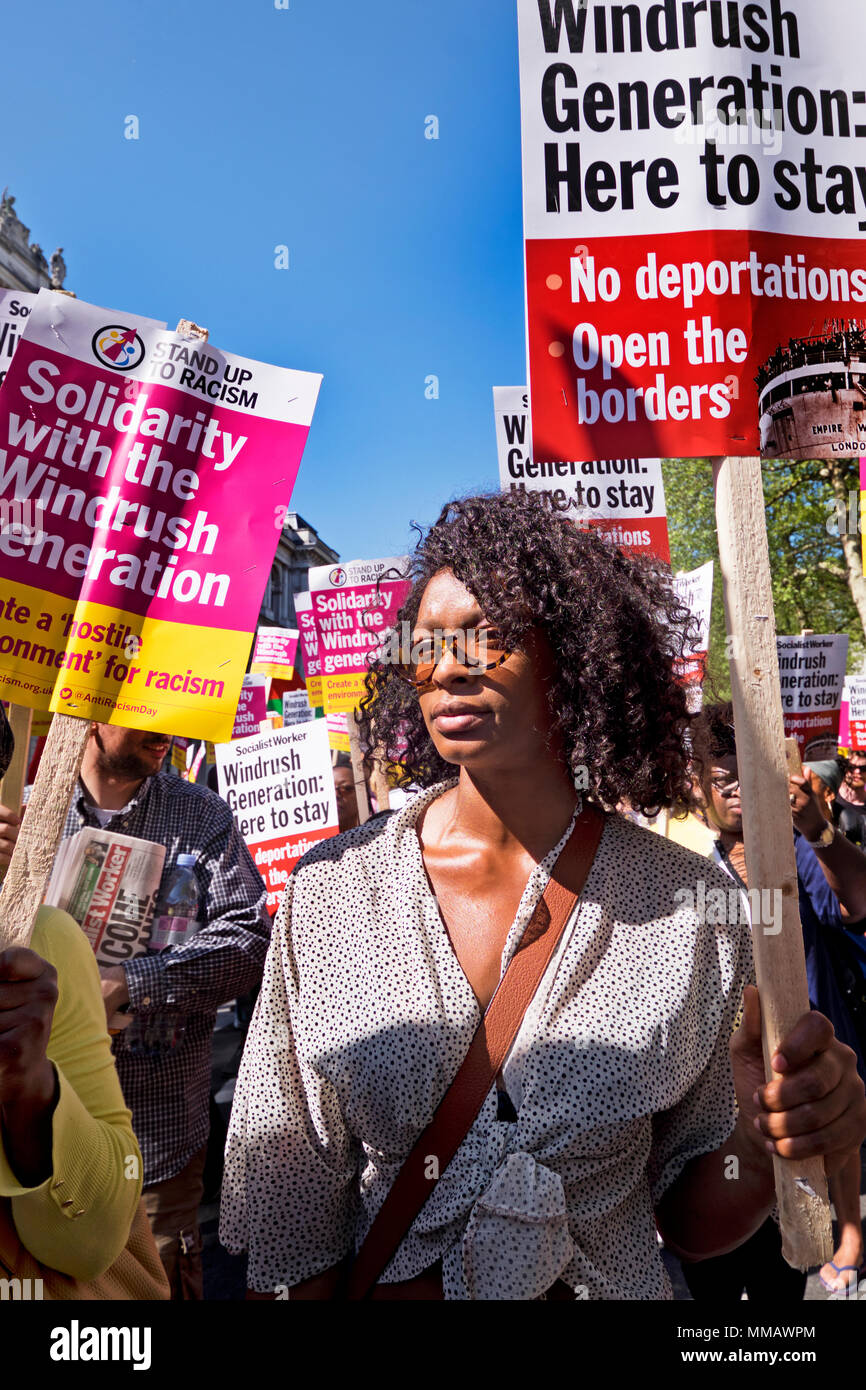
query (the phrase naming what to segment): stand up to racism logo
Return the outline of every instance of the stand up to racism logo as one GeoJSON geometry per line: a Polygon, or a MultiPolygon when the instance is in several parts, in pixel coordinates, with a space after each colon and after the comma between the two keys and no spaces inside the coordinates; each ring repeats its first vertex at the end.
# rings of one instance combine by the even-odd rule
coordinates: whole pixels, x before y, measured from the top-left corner
{"type": "Polygon", "coordinates": [[[103,366],[122,371],[134,370],[144,359],[145,347],[142,338],[134,328],[117,325],[109,325],[98,330],[93,336],[92,345],[94,356],[103,366]]]}

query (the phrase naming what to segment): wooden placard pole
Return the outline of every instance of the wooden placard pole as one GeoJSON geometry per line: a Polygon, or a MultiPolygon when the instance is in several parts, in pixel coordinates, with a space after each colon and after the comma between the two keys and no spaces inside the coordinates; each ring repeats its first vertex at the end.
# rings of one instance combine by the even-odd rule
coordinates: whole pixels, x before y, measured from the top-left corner
{"type": "Polygon", "coordinates": [[[28,946],[37,912],[44,898],[72,796],[74,792],[91,725],[88,720],[65,714],[54,714],[21,829],[0,895],[0,950],[13,946],[28,946]]]}
{"type": "MultiPolygon", "coordinates": [[[[91,725],[88,719],[58,713],[53,717],[27,809],[0,896],[0,950],[13,946],[29,946],[36,915],[45,895],[71,800],[74,793],[91,725]]],[[[207,331],[186,320],[180,320],[177,332],[202,341],[207,341],[207,331]]]]}
{"type": "Polygon", "coordinates": [[[372,789],[376,799],[377,808],[379,812],[390,809],[390,790],[385,770],[385,763],[378,755],[374,761],[372,777],[372,789]]]}
{"type": "Polygon", "coordinates": [[[357,799],[359,818],[359,824],[364,824],[370,817],[370,807],[368,798],[358,726],[354,709],[347,716],[347,722],[349,734],[350,756],[357,799]]]}
{"type": "Polygon", "coordinates": [[[803,770],[798,743],[795,738],[786,738],[785,745],[788,772],[789,776],[803,776],[803,770]]]}
{"type": "MultiPolygon", "coordinates": [[[[756,922],[752,932],[756,977],[761,999],[765,1067],[768,1080],[775,1077],[769,1062],[785,1034],[810,1007],[798,902],[798,890],[780,690],[776,634],[760,460],[756,458],[714,459],[718,538],[730,656],[730,670],[749,888],[781,891],[782,918],[769,929],[756,922]]],[[[820,1265],[832,1258],[832,1233],[824,1162],[820,1157],[803,1161],[773,1159],[785,1260],[801,1270],[820,1265]]]]}
{"type": "Polygon", "coordinates": [[[6,773],[0,782],[0,805],[4,805],[18,814],[21,807],[28,765],[29,749],[33,711],[28,707],[12,704],[8,712],[8,720],[14,739],[13,755],[6,773]]]}
{"type": "MultiPolygon", "coordinates": [[[[358,710],[352,710],[347,715],[347,721],[350,750],[350,756],[359,814],[359,824],[364,824],[370,818],[371,810],[357,720],[358,710]]],[[[390,791],[384,768],[384,763],[378,756],[373,759],[373,768],[371,776],[371,789],[375,797],[378,812],[389,809],[390,791]]],[[[332,750],[332,766],[336,766],[338,755],[337,750],[332,750]]]]}

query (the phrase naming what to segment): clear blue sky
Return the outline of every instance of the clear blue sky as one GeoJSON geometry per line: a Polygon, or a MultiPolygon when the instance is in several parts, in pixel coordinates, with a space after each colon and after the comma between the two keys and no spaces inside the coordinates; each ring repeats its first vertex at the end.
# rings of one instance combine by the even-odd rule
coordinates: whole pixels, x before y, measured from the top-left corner
{"type": "Polygon", "coordinates": [[[463,492],[498,486],[491,386],[522,383],[525,376],[516,4],[511,0],[365,0],[289,0],[290,9],[277,11],[272,0],[76,0],[49,0],[35,10],[16,4],[4,13],[4,114],[0,180],[16,198],[16,211],[48,256],[61,243],[68,266],[67,285],[85,300],[174,322],[186,316],[206,325],[216,346],[265,361],[324,373],[324,383],[292,503],[345,558],[393,553],[407,546],[409,519],[430,523],[443,500],[463,492]],[[274,247],[289,246],[290,269],[274,270],[274,247]],[[439,141],[424,139],[425,116],[439,117],[439,141]],[[439,376],[439,400],[424,399],[427,374],[439,376]],[[140,139],[124,139],[126,116],[139,117],[140,139]]]}

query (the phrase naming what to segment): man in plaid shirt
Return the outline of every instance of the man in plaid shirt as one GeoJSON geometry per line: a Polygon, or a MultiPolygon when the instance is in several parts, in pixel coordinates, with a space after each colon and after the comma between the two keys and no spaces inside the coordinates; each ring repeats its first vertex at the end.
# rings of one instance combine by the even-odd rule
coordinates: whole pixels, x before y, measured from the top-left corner
{"type": "MultiPolygon", "coordinates": [[[[158,733],[94,724],[86,748],[79,785],[66,818],[64,838],[90,825],[165,845],[166,853],[160,892],[181,853],[195,854],[200,926],[187,941],[101,971],[107,1016],[128,1008],[134,1022],[114,1040],[115,1061],[144,1161],[144,1199],[175,1299],[202,1299],[201,1244],[197,1219],[208,1134],[212,1039],[218,1006],[252,989],[261,979],[271,931],[263,881],[224,801],[213,792],[160,770],[171,739],[158,733]]],[[[5,838],[14,841],[18,819],[6,809],[3,815],[5,838]]]]}

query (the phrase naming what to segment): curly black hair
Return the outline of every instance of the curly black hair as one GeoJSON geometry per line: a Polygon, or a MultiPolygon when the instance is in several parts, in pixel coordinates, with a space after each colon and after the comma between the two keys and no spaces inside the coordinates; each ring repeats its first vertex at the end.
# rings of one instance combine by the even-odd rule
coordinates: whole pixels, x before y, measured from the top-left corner
{"type": "Polygon", "coordinates": [[[736,745],[733,706],[731,701],[715,703],[705,703],[701,711],[693,717],[690,730],[690,739],[692,746],[692,761],[697,775],[703,780],[718,757],[736,755],[736,745]]]}
{"type": "MultiPolygon", "coordinates": [[[[467,497],[449,502],[418,545],[411,562],[412,589],[396,620],[414,626],[426,585],[439,571],[450,570],[477,599],[488,621],[497,627],[511,646],[519,647],[529,628],[541,628],[550,643],[559,673],[548,689],[554,736],[560,736],[573,772],[585,767],[589,794],[608,808],[625,801],[645,813],[689,804],[690,784],[683,736],[689,721],[686,692],[675,676],[674,663],[695,646],[696,624],[674,592],[669,568],[654,559],[626,552],[547,509],[535,494],[518,492],[467,497]]],[[[392,665],[380,657],[371,659],[360,714],[361,740],[389,765],[398,785],[428,785],[455,776],[455,768],[440,758],[424,723],[417,695],[392,665]]]]}

